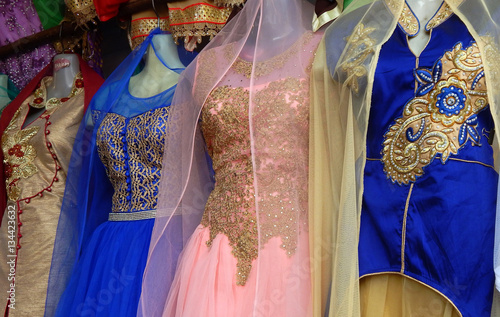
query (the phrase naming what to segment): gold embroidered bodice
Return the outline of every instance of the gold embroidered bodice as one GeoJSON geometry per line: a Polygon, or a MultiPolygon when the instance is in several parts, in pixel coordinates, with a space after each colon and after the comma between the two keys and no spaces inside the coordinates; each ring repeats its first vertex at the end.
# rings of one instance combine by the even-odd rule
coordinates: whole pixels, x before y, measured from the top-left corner
{"type": "Polygon", "coordinates": [[[106,167],[106,171],[114,189],[112,200],[112,212],[118,212],[139,211],[156,209],[157,204],[158,188],[161,170],[167,118],[170,107],[161,107],[130,118],[113,113],[107,113],[100,124],[97,134],[96,142],[100,159],[106,167]]]}
{"type": "Polygon", "coordinates": [[[252,260],[257,258],[259,244],[258,231],[260,229],[261,247],[272,237],[281,237],[281,246],[290,256],[294,253],[298,232],[305,229],[304,225],[307,220],[308,121],[309,109],[308,80],[289,77],[263,85],[257,89],[254,96],[253,123],[253,132],[249,127],[249,92],[247,88],[241,87],[220,86],[214,89],[208,98],[202,110],[202,131],[212,160],[216,183],[214,189],[208,199],[202,221],[202,225],[210,228],[209,247],[217,234],[224,234],[228,238],[238,263],[237,284],[244,285],[251,269],[252,260]],[[252,141],[255,154],[255,161],[252,165],[252,141]]]}

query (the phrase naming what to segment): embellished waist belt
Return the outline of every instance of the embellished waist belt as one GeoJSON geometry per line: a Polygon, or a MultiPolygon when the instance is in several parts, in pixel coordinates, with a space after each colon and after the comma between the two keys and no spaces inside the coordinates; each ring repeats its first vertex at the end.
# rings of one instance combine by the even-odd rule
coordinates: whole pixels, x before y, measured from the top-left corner
{"type": "Polygon", "coordinates": [[[155,218],[156,212],[156,210],[143,210],[145,211],[127,212],[115,212],[109,213],[108,221],[129,221],[142,220],[155,218]]]}

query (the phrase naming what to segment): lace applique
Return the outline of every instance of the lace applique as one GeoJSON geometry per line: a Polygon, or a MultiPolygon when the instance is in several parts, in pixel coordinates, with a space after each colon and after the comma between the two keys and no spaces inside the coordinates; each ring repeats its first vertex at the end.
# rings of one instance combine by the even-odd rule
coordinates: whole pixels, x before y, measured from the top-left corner
{"type": "Polygon", "coordinates": [[[99,128],[96,141],[100,159],[106,167],[107,174],[115,191],[112,200],[112,212],[118,212],[137,211],[155,209],[157,204],[158,186],[160,176],[167,117],[170,107],[161,107],[129,119],[114,113],[108,113],[103,120],[99,128]]]}
{"type": "Polygon", "coordinates": [[[485,57],[485,60],[487,64],[486,66],[489,71],[488,74],[491,80],[497,82],[500,80],[500,63],[498,62],[500,59],[500,50],[496,44],[496,42],[493,37],[489,36],[480,36],[480,43],[483,49],[483,53],[485,57]]]}
{"type": "Polygon", "coordinates": [[[237,266],[238,271],[237,284],[241,286],[245,284],[251,269],[251,263],[258,255],[258,235],[256,223],[253,173],[250,148],[248,112],[249,92],[240,87],[234,88],[222,86],[214,89],[208,98],[202,110],[202,131],[207,144],[209,153],[213,161],[216,184],[208,199],[201,224],[210,229],[210,238],[206,243],[210,247],[217,234],[222,233],[227,237],[233,249],[232,253],[238,261],[237,266]]]}
{"type": "Polygon", "coordinates": [[[113,185],[114,191],[112,199],[112,212],[129,210],[126,198],[127,194],[126,182],[127,178],[125,174],[125,155],[124,146],[126,135],[126,118],[114,113],[108,113],[104,118],[100,125],[97,133],[96,142],[99,156],[106,169],[107,175],[113,185]]]}
{"type": "MultiPolygon", "coordinates": [[[[257,155],[255,174],[258,178],[259,190],[257,197],[260,215],[259,219],[262,247],[271,237],[281,237],[282,247],[291,256],[295,251],[298,232],[307,228],[307,168],[308,130],[308,80],[289,78],[284,80],[270,83],[266,88],[255,92],[254,101],[256,105],[254,116],[257,155]]],[[[202,129],[214,167],[216,184],[207,202],[201,225],[210,228],[210,239],[206,242],[209,247],[215,238],[219,232],[227,237],[237,260],[237,285],[244,285],[251,270],[251,262],[257,258],[259,245],[255,206],[254,171],[252,165],[248,111],[249,99],[249,91],[240,87],[221,86],[214,89],[208,98],[202,110],[202,129]]]]}
{"type": "MultiPolygon", "coordinates": [[[[242,58],[238,57],[233,64],[232,69],[238,73],[243,75],[247,78],[251,78],[253,65],[255,65],[254,77],[257,78],[265,76],[278,69],[281,69],[292,56],[297,56],[297,52],[308,44],[313,37],[313,32],[307,32],[289,48],[282,53],[264,61],[255,63],[243,60],[242,58]]],[[[233,46],[228,46],[230,47],[226,50],[227,58],[232,58],[235,54],[233,46]]]]}
{"type": "Polygon", "coordinates": [[[38,168],[33,163],[37,155],[36,151],[33,145],[30,144],[31,139],[39,132],[39,126],[35,126],[23,129],[19,129],[19,124],[20,108],[15,113],[8,127],[4,132],[2,136],[2,148],[4,155],[4,164],[7,194],[10,201],[18,201],[20,194],[20,190],[16,183],[22,178],[28,178],[38,172],[38,168]]]}
{"type": "Polygon", "coordinates": [[[166,132],[166,122],[170,111],[170,107],[162,107],[153,111],[131,118],[127,130],[128,149],[130,161],[131,190],[132,194],[131,199],[131,210],[138,211],[143,210],[156,209],[157,205],[158,189],[159,181],[161,176],[162,162],[166,132]]]}
{"type": "Polygon", "coordinates": [[[480,145],[480,135],[476,129],[477,125],[477,114],[488,105],[486,86],[481,56],[476,42],[464,50],[459,42],[451,51],[447,51],[442,58],[435,63],[432,69],[420,68],[415,70],[415,76],[419,84],[415,97],[404,106],[403,116],[397,119],[384,136],[383,155],[384,171],[391,180],[400,184],[406,184],[413,182],[424,173],[423,170],[439,153],[441,162],[445,164],[451,154],[458,154],[458,150],[470,140],[474,145],[480,145]]]}
{"type": "Polygon", "coordinates": [[[351,35],[347,39],[347,43],[348,49],[346,55],[346,61],[341,64],[342,71],[346,73],[347,75],[345,82],[356,94],[359,90],[359,79],[367,75],[367,70],[364,64],[366,60],[374,51],[375,40],[369,36],[376,28],[366,27],[361,23],[356,26],[356,27],[351,35]]]}

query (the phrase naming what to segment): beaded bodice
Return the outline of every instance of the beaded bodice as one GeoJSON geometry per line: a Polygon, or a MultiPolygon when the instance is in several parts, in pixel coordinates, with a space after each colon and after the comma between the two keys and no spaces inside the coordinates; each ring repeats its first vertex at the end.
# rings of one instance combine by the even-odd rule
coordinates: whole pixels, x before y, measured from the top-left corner
{"type": "Polygon", "coordinates": [[[253,129],[251,134],[249,122],[249,90],[244,87],[219,86],[212,91],[202,110],[202,130],[213,164],[216,182],[215,187],[208,199],[202,221],[202,225],[210,228],[210,244],[218,233],[227,236],[233,249],[233,254],[238,260],[238,270],[237,283],[241,285],[245,283],[251,268],[251,262],[257,257],[259,245],[259,230],[261,248],[271,237],[280,237],[283,249],[290,255],[295,251],[298,232],[303,229],[307,216],[308,113],[309,107],[308,80],[289,77],[254,88],[252,123],[253,129]],[[256,161],[252,162],[252,147],[256,161]]]}
{"type": "Polygon", "coordinates": [[[169,112],[169,107],[161,107],[129,118],[115,113],[107,113],[100,124],[97,133],[96,142],[100,159],[106,168],[107,174],[114,188],[114,193],[112,199],[112,212],[142,211],[155,209],[157,205],[158,186],[160,178],[167,117],[169,112]]]}

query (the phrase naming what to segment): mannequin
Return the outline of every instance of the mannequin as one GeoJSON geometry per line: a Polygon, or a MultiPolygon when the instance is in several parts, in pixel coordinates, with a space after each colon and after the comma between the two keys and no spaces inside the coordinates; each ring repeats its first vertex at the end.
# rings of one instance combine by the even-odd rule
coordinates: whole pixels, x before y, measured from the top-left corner
{"type": "Polygon", "coordinates": [[[0,104],[0,108],[2,108],[10,102],[11,100],[8,95],[7,91],[8,83],[8,76],[4,74],[0,74],[0,104]],[[3,93],[1,90],[4,90],[2,88],[6,89],[5,90],[3,93]]]}
{"type": "Polygon", "coordinates": [[[159,28],[155,28],[109,77],[94,97],[81,127],[82,132],[75,141],[75,149],[90,145],[89,156],[71,158],[68,180],[76,182],[68,185],[60,218],[54,254],[63,255],[57,259],[53,257],[49,290],[53,304],[49,316],[72,316],[90,314],[94,316],[136,316],[142,281],[156,209],[161,162],[171,102],[179,74],[184,68],[177,55],[176,47],[170,35],[165,35],[159,28]],[[111,298],[103,300],[101,294],[106,285],[115,285],[116,272],[127,272],[127,281],[111,298]],[[82,237],[77,246],[66,243],[75,232],[82,237]],[[145,65],[140,73],[132,77],[137,67],[145,58],[145,65]],[[77,217],[81,222],[74,222],[77,217]],[[73,264],[67,268],[66,263],[73,264]]]}
{"type": "Polygon", "coordinates": [[[455,1],[414,1],[395,1],[395,11],[383,0],[378,0],[351,15],[346,14],[328,29],[325,36],[325,58],[332,81],[325,81],[318,71],[316,83],[320,86],[326,82],[325,90],[334,92],[331,102],[320,103],[331,96],[318,90],[318,118],[328,118],[313,133],[313,138],[325,131],[325,139],[311,140],[319,146],[312,154],[328,158],[322,151],[327,147],[332,159],[325,163],[333,172],[320,183],[324,169],[319,158],[313,163],[312,180],[322,192],[323,184],[332,183],[331,197],[316,200],[318,215],[326,202],[339,205],[338,224],[325,217],[315,219],[319,229],[317,244],[330,232],[348,232],[346,225],[351,219],[349,215],[360,215],[357,236],[347,234],[333,238],[332,272],[342,272],[332,278],[330,316],[352,316],[360,306],[361,316],[491,316],[494,278],[493,266],[494,232],[498,176],[495,168],[491,134],[497,109],[492,108],[496,87],[486,82],[492,73],[488,73],[489,52],[480,48],[480,39],[473,32],[484,32],[491,16],[482,11],[470,10],[481,7],[478,1],[463,1],[469,5],[462,7],[455,1]],[[359,276],[359,306],[344,304],[352,298],[357,301],[357,289],[338,295],[348,288],[345,270],[353,263],[358,264],[359,271],[351,271],[351,277],[359,276]],[[338,245],[350,245],[358,239],[358,257],[343,257],[344,250],[337,251],[338,245]],[[480,27],[474,30],[466,18],[472,12],[480,27]],[[352,47],[339,47],[339,40],[351,39],[352,47]],[[482,207],[471,206],[468,210],[464,201],[478,202],[482,207]],[[356,204],[349,202],[351,193],[359,198],[356,204]],[[426,146],[439,143],[447,146],[439,149],[426,146]],[[472,185],[475,178],[481,179],[481,188],[472,185]],[[335,224],[333,229],[319,226],[328,222],[335,224]],[[434,136],[442,136],[439,141],[427,141],[434,136]],[[463,131],[462,135],[451,135],[451,131],[463,131]],[[354,179],[359,178],[351,184],[346,184],[345,179],[354,179]],[[463,105],[475,106],[462,112],[463,105]],[[345,128],[345,135],[335,135],[345,128]],[[465,120],[452,121],[461,115],[465,120]],[[368,35],[356,39],[356,34],[368,35]],[[373,53],[371,61],[365,57],[373,53]],[[332,105],[338,107],[330,113],[332,105]]]}
{"type": "MultiPolygon", "coordinates": [[[[245,60],[250,60],[263,61],[273,57],[265,53],[269,52],[264,48],[279,45],[282,49],[281,51],[285,50],[292,45],[297,39],[293,32],[293,28],[286,23],[287,16],[275,16],[274,21],[265,21],[264,24],[271,23],[275,25],[281,25],[284,27],[276,28],[267,27],[268,32],[264,35],[262,34],[258,34],[258,28],[253,27],[249,35],[249,40],[242,49],[240,53],[240,57],[245,60]],[[257,41],[257,36],[260,36],[258,40],[259,42],[259,46],[256,51],[255,44],[257,41]]],[[[288,0],[273,0],[273,5],[279,8],[287,5],[288,0]]],[[[258,23],[257,19],[256,23],[258,23]]]]}
{"type": "Polygon", "coordinates": [[[54,66],[53,81],[51,85],[47,87],[47,98],[62,98],[67,96],[70,94],[75,76],[80,72],[80,67],[78,57],[76,54],[57,54],[53,59],[54,66]]]}
{"type": "MultiPolygon", "coordinates": [[[[75,54],[58,54],[53,59],[54,68],[53,73],[53,81],[47,88],[47,100],[54,98],[63,98],[68,96],[71,92],[74,79],[80,71],[80,66],[78,56],[75,54]]],[[[45,111],[45,107],[37,109],[31,107],[24,123],[23,128],[31,123],[41,114],[45,111]]]]}
{"type": "Polygon", "coordinates": [[[419,20],[420,24],[420,30],[414,37],[410,37],[408,41],[410,47],[416,56],[418,57],[427,44],[430,38],[430,32],[425,29],[425,27],[429,21],[437,11],[442,4],[442,0],[406,0],[411,9],[419,20]]]}
{"type": "Polygon", "coordinates": [[[143,70],[138,74],[130,79],[129,86],[129,91],[134,97],[145,98],[153,96],[175,85],[178,80],[179,74],[170,69],[185,68],[179,58],[176,44],[174,42],[171,34],[157,34],[152,40],[152,45],[149,46],[145,57],[146,64],[143,70]],[[161,62],[162,59],[168,68],[161,62]]]}

